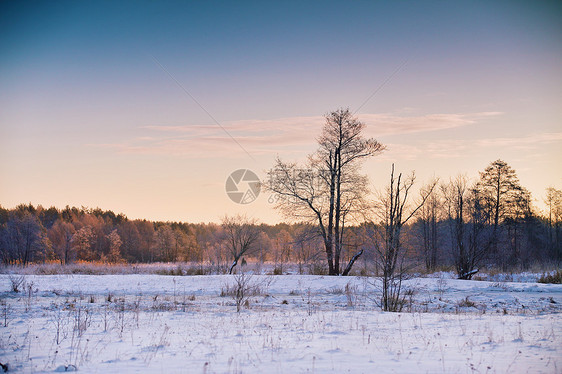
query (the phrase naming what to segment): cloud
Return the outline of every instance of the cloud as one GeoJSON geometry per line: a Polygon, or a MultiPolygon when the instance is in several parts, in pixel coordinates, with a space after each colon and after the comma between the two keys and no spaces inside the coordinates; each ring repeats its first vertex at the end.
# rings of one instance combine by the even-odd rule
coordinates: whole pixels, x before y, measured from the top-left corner
{"type": "Polygon", "coordinates": [[[367,123],[366,134],[377,137],[392,135],[396,135],[436,131],[444,130],[466,126],[473,124],[482,118],[500,115],[500,112],[482,112],[484,113],[460,114],[431,114],[420,116],[397,116],[390,114],[365,114],[360,116],[361,120],[367,123]]]}
{"type": "Polygon", "coordinates": [[[387,145],[387,152],[383,153],[379,158],[383,160],[394,160],[399,159],[406,160],[429,159],[447,159],[473,156],[489,150],[493,150],[505,152],[506,150],[517,151],[526,151],[525,157],[529,158],[533,156],[532,151],[542,150],[546,145],[560,143],[562,142],[562,132],[554,133],[550,132],[514,137],[488,138],[475,140],[461,139],[448,139],[426,142],[419,144],[410,144],[392,143],[387,145]]]}
{"type": "Polygon", "coordinates": [[[560,142],[562,141],[562,132],[557,133],[543,133],[522,137],[499,138],[491,139],[482,139],[478,141],[478,144],[483,147],[509,147],[513,149],[524,150],[535,149],[542,145],[550,144],[560,142]]]}
{"type": "MultiPolygon", "coordinates": [[[[119,152],[149,154],[167,154],[190,157],[244,157],[244,153],[240,146],[252,155],[304,153],[310,153],[316,146],[316,138],[320,133],[324,120],[324,116],[303,116],[264,120],[244,120],[224,122],[220,126],[216,124],[200,125],[182,125],[178,126],[160,125],[142,126],[141,130],[149,133],[126,141],[113,144],[99,144],[98,146],[114,149],[119,152]]],[[[466,114],[431,114],[420,116],[400,116],[393,114],[358,114],[359,119],[366,123],[365,136],[378,138],[384,136],[447,130],[470,125],[483,118],[502,114],[498,112],[486,112],[466,114]]]]}

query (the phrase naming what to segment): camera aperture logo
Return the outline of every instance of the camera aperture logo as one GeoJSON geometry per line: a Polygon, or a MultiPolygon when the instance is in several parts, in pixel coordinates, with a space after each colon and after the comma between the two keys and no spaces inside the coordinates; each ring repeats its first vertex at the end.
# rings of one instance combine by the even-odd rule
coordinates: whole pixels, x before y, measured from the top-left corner
{"type": "Polygon", "coordinates": [[[225,189],[227,194],[232,201],[239,204],[248,204],[254,202],[259,195],[261,188],[261,183],[257,175],[252,171],[248,169],[238,169],[230,174],[226,181],[225,189]]]}

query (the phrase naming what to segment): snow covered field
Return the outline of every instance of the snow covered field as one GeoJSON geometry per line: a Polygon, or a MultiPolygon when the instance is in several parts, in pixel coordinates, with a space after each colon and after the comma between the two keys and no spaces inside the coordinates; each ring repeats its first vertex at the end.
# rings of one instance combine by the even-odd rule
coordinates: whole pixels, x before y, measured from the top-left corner
{"type": "Polygon", "coordinates": [[[253,287],[252,294],[240,313],[236,313],[235,299],[231,296],[235,278],[227,275],[198,276],[120,275],[26,275],[19,293],[11,292],[12,282],[17,277],[1,274],[0,279],[0,363],[9,365],[11,371],[28,373],[74,370],[89,373],[162,372],[173,373],[320,373],[331,372],[372,373],[562,373],[562,285],[506,282],[463,281],[445,278],[413,278],[406,283],[410,290],[403,313],[383,313],[377,306],[379,292],[373,278],[286,275],[280,276],[254,276],[246,280],[253,287]]]}

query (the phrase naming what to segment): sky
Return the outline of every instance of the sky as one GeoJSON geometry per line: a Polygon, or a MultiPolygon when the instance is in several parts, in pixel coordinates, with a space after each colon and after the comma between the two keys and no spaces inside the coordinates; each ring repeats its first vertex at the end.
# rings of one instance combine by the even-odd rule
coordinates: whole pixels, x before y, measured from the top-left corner
{"type": "Polygon", "coordinates": [[[244,213],[268,224],[286,220],[272,206],[269,195],[263,191],[253,203],[242,205],[231,201],[224,188],[229,175],[237,169],[250,169],[262,180],[278,155],[282,160],[302,162],[315,150],[326,112],[349,107],[366,126],[364,136],[377,138],[388,150],[364,164],[362,171],[369,176],[373,192],[387,184],[392,163],[403,174],[415,170],[419,186],[436,176],[445,181],[461,173],[475,180],[490,162],[501,158],[516,170],[522,185],[531,191],[538,209],[544,206],[545,187],[562,187],[562,3],[553,1],[356,1],[241,1],[237,2],[95,1],[4,1],[0,3],[0,206],[11,208],[23,202],[57,207],[72,206],[98,207],[124,213],[130,218],[195,222],[217,222],[226,214],[244,213]]]}

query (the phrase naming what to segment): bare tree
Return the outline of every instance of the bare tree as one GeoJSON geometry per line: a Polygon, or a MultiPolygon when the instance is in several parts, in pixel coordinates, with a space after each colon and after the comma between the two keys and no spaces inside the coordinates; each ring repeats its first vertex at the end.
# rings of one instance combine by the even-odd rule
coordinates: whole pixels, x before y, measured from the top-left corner
{"type": "Polygon", "coordinates": [[[197,240],[201,245],[204,256],[212,267],[214,267],[217,273],[225,273],[228,268],[227,260],[227,252],[225,238],[225,234],[222,226],[211,223],[205,226],[197,235],[197,240]]]}
{"type": "Polygon", "coordinates": [[[166,262],[172,262],[176,261],[177,254],[176,251],[176,243],[173,230],[169,224],[163,224],[158,227],[154,232],[153,248],[156,254],[156,258],[166,262]]]}
{"type": "Polygon", "coordinates": [[[143,220],[136,220],[135,222],[137,230],[139,234],[139,246],[140,262],[152,262],[155,260],[154,255],[154,242],[155,236],[154,223],[149,221],[143,220]]]}
{"type": "Polygon", "coordinates": [[[562,190],[555,189],[553,186],[546,189],[547,192],[545,202],[548,208],[548,236],[549,246],[554,256],[558,261],[562,260],[561,230],[560,229],[562,225],[562,190]]]}
{"type": "Polygon", "coordinates": [[[321,250],[318,249],[322,247],[322,241],[319,236],[317,229],[311,225],[305,224],[299,227],[295,234],[292,244],[296,258],[297,264],[298,264],[299,274],[303,274],[305,265],[309,270],[312,273],[313,264],[317,263],[322,254],[321,250]]]}
{"type": "Polygon", "coordinates": [[[275,270],[282,274],[283,270],[283,264],[290,262],[293,249],[293,244],[292,246],[293,239],[290,233],[286,230],[282,229],[277,235],[275,239],[272,242],[271,251],[273,256],[273,260],[275,264],[275,270]]]}
{"type": "Polygon", "coordinates": [[[440,246],[440,241],[439,222],[441,218],[442,197],[431,183],[422,188],[421,192],[422,196],[426,193],[428,189],[433,189],[433,191],[428,197],[426,203],[421,208],[419,212],[419,219],[418,223],[420,227],[422,242],[422,250],[425,261],[426,268],[429,272],[435,270],[437,264],[438,254],[440,246]]]}
{"type": "Polygon", "coordinates": [[[274,193],[276,205],[286,216],[297,220],[316,224],[323,239],[329,275],[339,275],[341,255],[346,218],[351,218],[365,194],[366,186],[366,178],[359,174],[358,170],[362,160],[384,151],[384,146],[374,139],[365,139],[362,135],[365,124],[361,122],[347,109],[341,109],[329,113],[325,116],[326,121],[319,139],[319,148],[316,153],[310,156],[303,168],[294,163],[286,163],[277,158],[275,168],[269,170],[267,187],[274,193]]]}
{"type": "Polygon", "coordinates": [[[385,191],[379,194],[378,202],[379,224],[373,224],[375,235],[379,236],[374,240],[375,244],[376,260],[383,272],[382,279],[382,289],[381,306],[384,311],[401,311],[405,301],[402,291],[402,284],[407,270],[404,263],[405,251],[401,239],[403,226],[412,218],[425,203],[435,187],[437,181],[431,182],[421,194],[420,199],[415,205],[409,204],[408,199],[416,178],[413,173],[403,180],[401,172],[396,178],[393,164],[392,166],[390,182],[385,191]]]}
{"type": "Polygon", "coordinates": [[[255,248],[255,245],[259,237],[260,232],[257,227],[257,220],[249,218],[246,216],[241,214],[233,216],[225,216],[222,220],[222,226],[224,230],[226,244],[233,259],[233,261],[229,269],[229,274],[232,274],[234,268],[242,256],[246,254],[250,254],[255,248]]]}
{"type": "Polygon", "coordinates": [[[20,209],[11,212],[2,232],[1,255],[4,263],[17,263],[25,266],[36,259],[46,247],[46,236],[43,227],[35,215],[26,210],[20,209]]]}
{"type": "Polygon", "coordinates": [[[139,231],[137,227],[137,221],[130,221],[126,220],[128,221],[121,222],[117,228],[120,237],[122,241],[122,244],[120,248],[123,258],[130,262],[136,262],[140,261],[143,257],[141,242],[141,237],[139,231]]]}
{"type": "Polygon", "coordinates": [[[525,223],[532,217],[531,206],[531,196],[529,191],[520,186],[512,195],[511,202],[508,206],[506,216],[504,220],[504,224],[507,229],[508,246],[507,251],[502,257],[502,263],[505,270],[509,266],[513,266],[518,264],[524,268],[528,268],[530,260],[530,255],[529,251],[523,251],[524,238],[527,236],[524,227],[525,223]]]}
{"type": "Polygon", "coordinates": [[[485,235],[487,227],[486,221],[488,217],[482,205],[482,199],[477,188],[468,188],[468,179],[464,176],[458,176],[455,180],[451,180],[448,184],[442,186],[443,194],[447,208],[448,219],[451,237],[452,253],[456,268],[457,274],[459,279],[471,279],[474,274],[478,271],[479,264],[485,256],[492,242],[489,235],[485,235]]]}
{"type": "Polygon", "coordinates": [[[48,237],[51,243],[52,243],[53,249],[60,260],[61,264],[66,264],[70,263],[74,259],[74,255],[72,249],[72,237],[75,232],[75,228],[71,223],[61,220],[57,220],[48,231],[48,237]]]}

